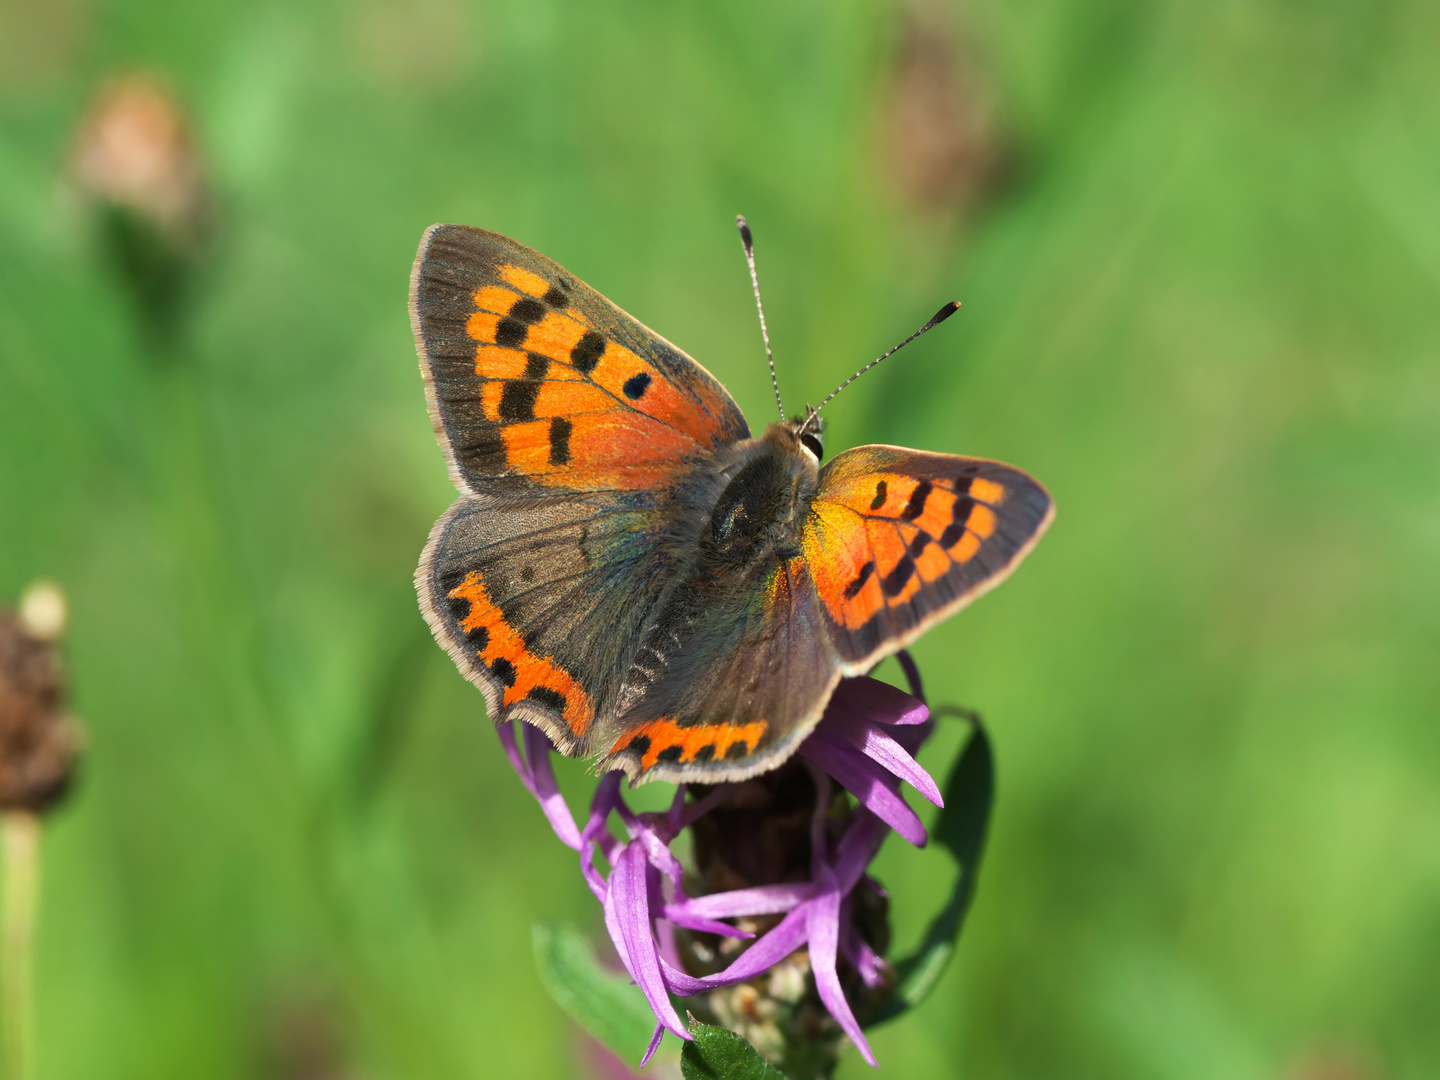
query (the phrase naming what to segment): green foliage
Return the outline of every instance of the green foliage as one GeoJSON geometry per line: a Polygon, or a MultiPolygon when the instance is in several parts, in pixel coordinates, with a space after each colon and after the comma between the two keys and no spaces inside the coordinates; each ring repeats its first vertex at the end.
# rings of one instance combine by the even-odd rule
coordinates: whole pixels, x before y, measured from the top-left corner
{"type": "Polygon", "coordinates": [[[703,1024],[692,1020],[689,1030],[694,1038],[684,1046],[681,1056],[681,1068],[684,1080],[784,1080],[783,1074],[770,1065],[744,1038],[725,1028],[703,1024]]]}
{"type": "Polygon", "coordinates": [[[552,927],[538,921],[532,929],[535,955],[542,982],[554,1000],[583,1028],[627,1063],[637,1063],[647,1048],[655,1026],[655,1019],[641,991],[623,975],[605,970],[598,961],[590,944],[578,930],[569,926],[552,927]]]}

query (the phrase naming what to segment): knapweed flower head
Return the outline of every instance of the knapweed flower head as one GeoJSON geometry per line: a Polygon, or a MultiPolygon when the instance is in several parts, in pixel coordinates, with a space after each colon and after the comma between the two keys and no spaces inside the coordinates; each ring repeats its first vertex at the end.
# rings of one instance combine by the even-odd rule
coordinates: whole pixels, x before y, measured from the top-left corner
{"type": "Polygon", "coordinates": [[[733,1027],[747,1019],[760,1028],[769,1015],[757,1006],[755,982],[765,976],[772,999],[797,1004],[813,989],[824,1014],[791,1017],[823,1044],[827,1025],[849,1037],[868,1064],[876,1064],[850,998],[884,998],[890,978],[885,960],[885,893],[865,872],[891,829],[915,846],[926,844],[926,829],[899,791],[904,782],[939,807],[941,791],[913,756],[933,728],[912,661],[901,654],[915,696],[865,676],[840,682],[819,724],[784,767],[745,782],[716,785],[679,785],[668,812],[634,813],[621,795],[622,772],[608,772],[600,781],[583,825],[576,822],[555,781],[547,736],[530,725],[510,723],[498,728],[507,756],[561,841],[578,853],[583,877],[603,909],[605,924],[620,961],[645,996],[658,1021],[641,1066],[651,1059],[666,1030],[691,1038],[671,998],[696,998],[701,1008],[733,1027]],[[692,831],[697,875],[687,876],[671,846],[686,828],[692,831]],[[748,999],[722,992],[750,984],[748,999]],[[609,829],[612,815],[623,825],[623,840],[609,829]]]}

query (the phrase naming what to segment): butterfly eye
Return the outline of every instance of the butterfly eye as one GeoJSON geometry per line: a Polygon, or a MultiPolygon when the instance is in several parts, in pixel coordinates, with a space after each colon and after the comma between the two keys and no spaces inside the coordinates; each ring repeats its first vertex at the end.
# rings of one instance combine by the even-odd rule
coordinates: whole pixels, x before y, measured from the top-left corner
{"type": "Polygon", "coordinates": [[[801,435],[800,439],[802,443],[815,457],[818,462],[823,459],[823,448],[820,436],[816,434],[808,431],[801,435]]]}

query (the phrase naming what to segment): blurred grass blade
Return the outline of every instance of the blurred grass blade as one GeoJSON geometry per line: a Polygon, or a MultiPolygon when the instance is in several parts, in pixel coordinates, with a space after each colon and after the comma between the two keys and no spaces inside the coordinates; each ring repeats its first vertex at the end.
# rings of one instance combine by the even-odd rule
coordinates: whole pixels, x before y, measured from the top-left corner
{"type": "Polygon", "coordinates": [[[950,774],[944,792],[945,806],[931,834],[932,838],[950,850],[959,864],[959,872],[946,904],[932,920],[917,951],[896,963],[898,982],[894,993],[868,1024],[874,1024],[893,1019],[923,1000],[931,992],[952,956],[974,892],[994,796],[994,759],[989,739],[978,717],[971,714],[965,716],[973,725],[973,733],[950,774]]]}
{"type": "Polygon", "coordinates": [[[542,982],[555,1001],[586,1031],[627,1063],[638,1063],[646,1050],[655,1026],[655,1019],[641,991],[624,976],[606,970],[597,959],[591,945],[579,931],[569,926],[552,927],[537,921],[533,928],[533,942],[536,961],[542,982]]]}
{"type": "Polygon", "coordinates": [[[784,1075],[767,1062],[743,1037],[727,1029],[698,1023],[692,1020],[689,1029],[695,1040],[684,1045],[681,1057],[681,1070],[685,1080],[785,1080],[784,1075]]]}

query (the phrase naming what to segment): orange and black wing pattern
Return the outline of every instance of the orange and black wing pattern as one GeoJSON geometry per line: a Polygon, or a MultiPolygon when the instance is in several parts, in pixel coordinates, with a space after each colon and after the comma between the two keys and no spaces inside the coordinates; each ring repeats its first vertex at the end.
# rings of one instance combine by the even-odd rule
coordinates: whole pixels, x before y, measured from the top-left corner
{"type": "Polygon", "coordinates": [[[1025,472],[998,462],[882,446],[865,446],[841,453],[821,471],[819,490],[802,534],[803,547],[833,641],[848,674],[858,673],[918,637],[927,628],[1001,582],[1036,543],[1053,516],[1053,504],[1046,490],[1025,472]]]}
{"type": "Polygon", "coordinates": [[[684,466],[750,434],[742,413],[720,383],[690,358],[548,258],[500,234],[460,225],[435,225],[424,234],[412,275],[410,309],[433,421],[457,486],[467,494],[542,497],[560,492],[613,490],[648,494],[657,499],[680,477],[684,466]]]}

